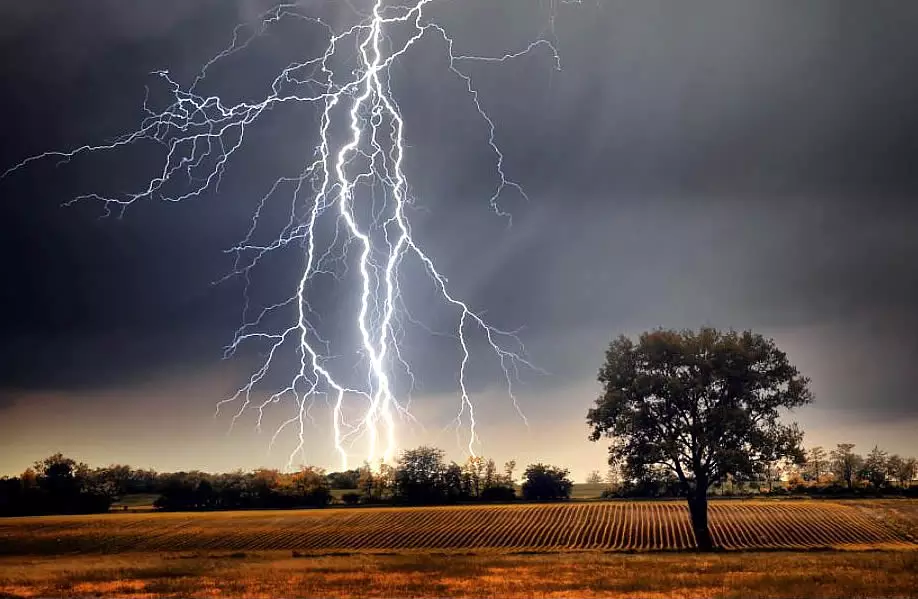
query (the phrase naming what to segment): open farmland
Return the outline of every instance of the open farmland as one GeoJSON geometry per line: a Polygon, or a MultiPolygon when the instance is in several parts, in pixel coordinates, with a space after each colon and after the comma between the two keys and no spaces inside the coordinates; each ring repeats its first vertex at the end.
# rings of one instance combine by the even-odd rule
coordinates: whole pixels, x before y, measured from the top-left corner
{"type": "Polygon", "coordinates": [[[143,553],[41,557],[0,557],[0,597],[22,599],[57,597],[89,597],[109,599],[193,599],[307,597],[344,598],[363,597],[428,597],[526,599],[534,598],[681,599],[697,597],[779,599],[794,598],[845,599],[853,597],[891,598],[914,597],[918,591],[918,551],[888,551],[884,552],[648,553],[606,553],[598,552],[519,554],[423,553],[326,555],[297,558],[286,552],[166,554],[143,553]]]}
{"type": "MultiPolygon", "coordinates": [[[[694,546],[687,510],[682,502],[610,502],[593,503],[346,509],[188,513],[140,513],[0,519],[0,555],[56,555],[82,552],[235,551],[295,550],[308,553],[455,550],[481,550],[507,552],[589,550],[628,551],[685,550],[694,546]]],[[[852,506],[841,503],[806,501],[726,501],[711,503],[711,526],[716,544],[728,550],[800,550],[826,548],[854,550],[918,548],[909,536],[852,506]]]]}

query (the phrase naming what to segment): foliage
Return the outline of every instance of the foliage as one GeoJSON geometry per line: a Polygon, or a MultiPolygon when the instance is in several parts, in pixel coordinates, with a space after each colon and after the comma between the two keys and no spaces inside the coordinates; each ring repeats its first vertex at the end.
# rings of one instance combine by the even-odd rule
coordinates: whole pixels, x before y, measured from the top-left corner
{"type": "Polygon", "coordinates": [[[487,487],[481,493],[480,500],[488,502],[510,502],[516,500],[516,491],[512,486],[498,485],[487,487]]]}
{"type": "MultiPolygon", "coordinates": [[[[393,499],[399,503],[418,504],[430,504],[474,500],[496,501],[513,499],[515,495],[512,486],[505,477],[498,473],[496,463],[492,460],[474,456],[469,458],[462,466],[454,462],[447,464],[444,460],[444,452],[439,449],[424,446],[402,452],[394,471],[393,499]]],[[[512,467],[508,470],[512,474],[512,467]]]]}
{"type": "Polygon", "coordinates": [[[611,488],[606,488],[601,491],[600,495],[600,499],[613,499],[621,496],[619,490],[611,488]]]}
{"type": "Polygon", "coordinates": [[[327,475],[328,486],[332,489],[343,490],[355,490],[359,488],[360,473],[360,469],[352,469],[341,472],[332,472],[327,475]]]}
{"type": "Polygon", "coordinates": [[[807,382],[772,341],[750,331],[721,333],[711,327],[697,331],[659,330],[642,334],[636,344],[624,335],[611,343],[598,377],[604,391],[586,417],[592,429],[591,440],[610,438],[610,463],[619,465],[628,480],[645,480],[651,470],[662,468],[677,477],[688,498],[695,534],[701,549],[713,547],[707,523],[707,494],[710,487],[731,475],[747,479],[758,476],[767,465],[785,459],[802,462],[801,435],[796,426],[779,424],[780,410],[799,407],[812,401],[807,382]]]}
{"type": "MultiPolygon", "coordinates": [[[[0,478],[0,516],[103,512],[108,510],[114,498],[133,493],[158,493],[157,508],[171,510],[204,510],[325,506],[331,499],[330,488],[337,480],[348,484],[356,478],[358,488],[343,494],[340,500],[348,505],[395,501],[422,503],[432,499],[395,497],[397,479],[405,480],[405,473],[382,463],[375,472],[368,465],[342,473],[325,474],[321,469],[308,467],[289,473],[264,468],[249,472],[238,471],[220,474],[198,472],[162,473],[115,464],[93,469],[59,453],[38,462],[17,477],[0,478]]],[[[761,489],[771,495],[786,495],[791,492],[815,496],[853,496],[873,494],[918,496],[918,487],[909,486],[916,469],[916,460],[895,455],[885,458],[886,485],[868,487],[858,484],[862,477],[867,477],[884,452],[875,448],[873,460],[862,461],[851,450],[853,445],[841,444],[827,464],[854,463],[851,486],[841,477],[816,485],[805,477],[796,477],[793,466],[785,467],[782,475],[775,474],[772,490],[758,488],[762,479],[736,480],[746,488],[721,488],[720,494],[749,493],[761,489]]],[[[517,498],[513,483],[514,462],[508,462],[501,473],[490,459],[468,460],[465,465],[443,463],[441,451],[430,448],[418,448],[413,455],[433,450],[440,483],[432,500],[437,503],[481,501],[490,502],[509,502],[517,498]]],[[[608,480],[613,487],[602,492],[602,498],[625,497],[676,497],[685,495],[684,485],[667,468],[647,468],[643,478],[622,480],[617,469],[609,468],[608,480]]],[[[567,471],[537,464],[527,469],[526,483],[539,467],[552,470],[564,480],[567,471]]],[[[561,496],[531,491],[527,498],[550,498],[561,496]]],[[[812,459],[801,472],[811,469],[812,459]]]]}
{"type": "Polygon", "coordinates": [[[918,470],[918,462],[913,458],[903,458],[896,453],[888,458],[888,466],[890,474],[898,483],[900,487],[909,487],[911,482],[915,477],[918,470]]]}
{"type": "Polygon", "coordinates": [[[569,477],[569,470],[540,463],[528,465],[523,476],[522,493],[524,498],[528,500],[548,500],[569,499],[573,484],[569,477]]]}
{"type": "Polygon", "coordinates": [[[446,465],[443,459],[445,454],[441,449],[423,446],[415,449],[406,450],[401,453],[395,471],[395,478],[394,497],[401,502],[417,504],[443,503],[449,496],[445,483],[446,465]]]}
{"type": "Polygon", "coordinates": [[[356,492],[346,492],[341,497],[343,502],[347,505],[356,505],[360,502],[361,498],[361,494],[356,492]]]}
{"type": "Polygon", "coordinates": [[[504,477],[503,484],[511,486],[515,483],[514,474],[517,465],[515,460],[510,460],[504,463],[504,477]]]}
{"type": "Polygon", "coordinates": [[[276,470],[261,469],[251,473],[237,472],[213,475],[197,471],[172,473],[164,475],[160,490],[161,495],[154,505],[162,510],[188,510],[313,507],[323,507],[332,499],[325,474],[321,469],[305,466],[293,473],[282,473],[276,470]]]}
{"type": "Polygon", "coordinates": [[[808,481],[818,484],[822,481],[823,475],[827,472],[829,465],[826,452],[822,446],[814,446],[806,453],[807,459],[803,473],[803,478],[808,481]]]}
{"type": "Polygon", "coordinates": [[[845,482],[849,490],[853,489],[857,480],[858,474],[863,466],[863,459],[860,455],[853,453],[854,444],[846,443],[841,443],[830,453],[831,467],[833,472],[838,479],[845,482]]]}
{"type": "Polygon", "coordinates": [[[864,463],[859,476],[870,483],[874,489],[878,489],[886,485],[888,481],[888,456],[887,452],[881,450],[876,446],[868,455],[864,463]]]}
{"type": "Polygon", "coordinates": [[[603,482],[603,478],[598,470],[592,470],[587,476],[585,482],[588,484],[600,484],[603,482]]]}
{"type": "Polygon", "coordinates": [[[57,453],[35,463],[19,477],[0,479],[0,515],[22,515],[95,513],[108,511],[114,498],[113,490],[98,473],[84,464],[57,453]]]}

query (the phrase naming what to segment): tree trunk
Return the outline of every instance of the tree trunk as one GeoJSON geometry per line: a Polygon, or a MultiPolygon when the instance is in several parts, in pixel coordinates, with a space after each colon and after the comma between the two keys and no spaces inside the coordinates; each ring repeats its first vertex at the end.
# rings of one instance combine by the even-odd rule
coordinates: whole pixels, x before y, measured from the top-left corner
{"type": "Polygon", "coordinates": [[[711,551],[714,547],[708,524],[707,498],[705,489],[699,489],[690,494],[688,500],[691,519],[697,547],[702,551],[711,551]]]}

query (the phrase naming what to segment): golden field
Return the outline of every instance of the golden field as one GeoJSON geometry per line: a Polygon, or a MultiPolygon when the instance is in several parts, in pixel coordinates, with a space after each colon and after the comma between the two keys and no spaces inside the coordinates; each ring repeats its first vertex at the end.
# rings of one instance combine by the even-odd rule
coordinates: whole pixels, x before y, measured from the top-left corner
{"type": "MultiPolygon", "coordinates": [[[[346,508],[313,510],[264,510],[193,513],[113,513],[103,515],[9,518],[0,521],[0,555],[44,555],[80,552],[235,551],[294,550],[313,553],[333,552],[429,550],[554,551],[594,550],[607,551],[689,550],[695,545],[684,502],[621,502],[423,507],[346,508]]],[[[713,501],[710,507],[710,524],[716,544],[727,550],[870,549],[906,549],[914,546],[906,533],[868,514],[850,502],[798,501],[713,501]]]]}
{"type": "Polygon", "coordinates": [[[709,555],[692,553],[687,510],[680,502],[621,502],[403,508],[380,508],[192,513],[137,513],[0,519],[0,597],[71,596],[142,597],[404,596],[511,597],[792,597],[915,596],[918,592],[918,548],[913,535],[918,517],[918,501],[884,501],[716,501],[711,504],[711,526],[716,540],[726,551],[709,555]]]}

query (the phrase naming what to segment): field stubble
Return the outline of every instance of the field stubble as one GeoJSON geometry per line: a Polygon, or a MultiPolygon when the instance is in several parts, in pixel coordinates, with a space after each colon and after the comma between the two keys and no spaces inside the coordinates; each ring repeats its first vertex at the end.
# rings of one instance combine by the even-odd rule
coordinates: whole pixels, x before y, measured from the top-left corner
{"type": "Polygon", "coordinates": [[[551,553],[533,555],[444,553],[379,555],[365,553],[292,558],[290,552],[155,554],[146,553],[44,557],[0,557],[0,596],[20,599],[53,596],[122,598],[184,597],[189,598],[243,597],[258,598],[295,597],[432,597],[571,598],[616,597],[620,598],[739,597],[777,598],[782,597],[910,597],[918,592],[918,551],[887,552],[790,552],[697,554],[649,553],[631,554],[595,552],[551,553]]]}

